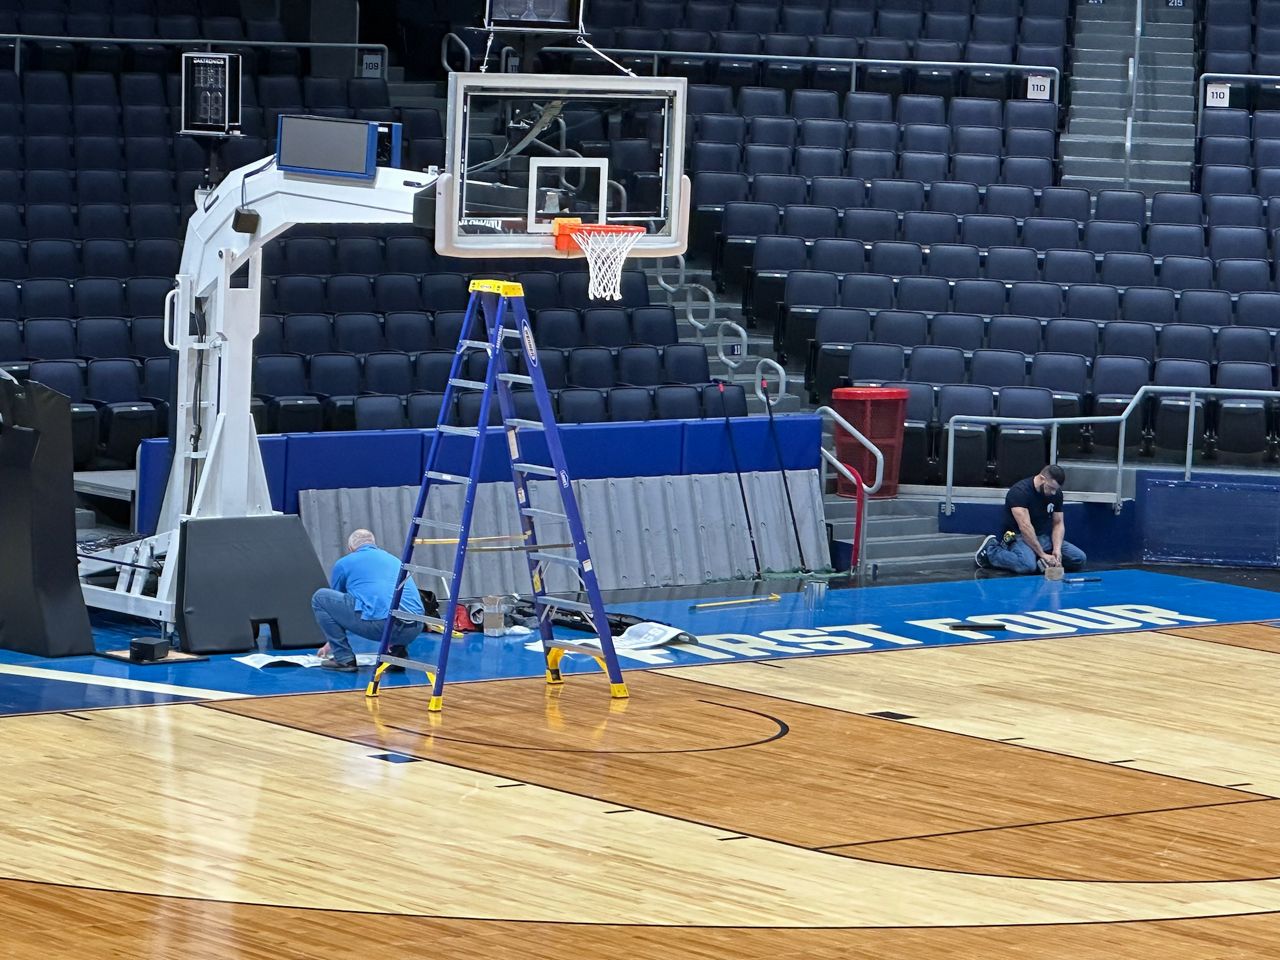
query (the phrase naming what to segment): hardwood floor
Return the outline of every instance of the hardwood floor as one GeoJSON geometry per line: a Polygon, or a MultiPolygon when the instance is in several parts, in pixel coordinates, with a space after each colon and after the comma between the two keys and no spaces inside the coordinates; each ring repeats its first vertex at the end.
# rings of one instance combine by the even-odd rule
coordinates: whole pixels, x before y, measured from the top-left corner
{"type": "Polygon", "coordinates": [[[1280,931],[1280,811],[1276,724],[1280,659],[1260,649],[1175,635],[1177,631],[631,673],[632,700],[612,702],[590,680],[572,680],[551,697],[541,681],[495,681],[452,686],[444,715],[428,717],[423,688],[390,689],[374,704],[355,692],[3,719],[5,828],[0,834],[0,957],[270,957],[515,957],[677,957],[1134,958],[1271,957],[1280,931]]]}

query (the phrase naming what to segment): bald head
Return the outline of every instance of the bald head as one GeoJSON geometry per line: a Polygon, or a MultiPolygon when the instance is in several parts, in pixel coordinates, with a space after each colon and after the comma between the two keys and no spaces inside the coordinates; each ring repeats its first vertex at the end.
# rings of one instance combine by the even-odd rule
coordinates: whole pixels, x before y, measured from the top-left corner
{"type": "Polygon", "coordinates": [[[364,546],[369,545],[376,546],[376,540],[373,533],[366,529],[361,528],[354,531],[348,537],[347,545],[350,552],[353,552],[364,546]]]}

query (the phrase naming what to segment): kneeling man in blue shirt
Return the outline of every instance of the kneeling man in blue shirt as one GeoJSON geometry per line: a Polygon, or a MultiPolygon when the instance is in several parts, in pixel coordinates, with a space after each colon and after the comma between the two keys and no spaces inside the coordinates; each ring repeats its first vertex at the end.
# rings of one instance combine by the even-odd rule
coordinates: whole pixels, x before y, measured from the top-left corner
{"type": "MultiPolygon", "coordinates": [[[[421,623],[392,615],[391,599],[402,573],[399,559],[377,546],[374,536],[368,529],[358,529],[351,533],[347,541],[348,553],[334,564],[329,588],[317,590],[312,599],[313,614],[327,641],[320,651],[323,667],[346,672],[356,672],[356,659],[347,634],[380,642],[388,617],[393,617],[389,653],[394,656],[406,657],[406,648],[421,630],[421,623]]],[[[423,613],[422,600],[414,582],[410,577],[405,581],[400,610],[419,615],[423,613]]]]}

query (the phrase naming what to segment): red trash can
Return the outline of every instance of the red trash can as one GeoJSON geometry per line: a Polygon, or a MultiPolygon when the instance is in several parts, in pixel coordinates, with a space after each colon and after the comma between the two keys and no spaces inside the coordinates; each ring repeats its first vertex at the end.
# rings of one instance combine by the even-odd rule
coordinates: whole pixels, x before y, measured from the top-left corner
{"type": "MultiPolygon", "coordinates": [[[[904,388],[872,387],[848,387],[835,389],[832,394],[832,408],[881,450],[884,458],[884,473],[881,488],[872,496],[877,499],[897,497],[906,407],[909,391],[904,388]]],[[[858,472],[866,484],[872,483],[875,476],[875,459],[869,450],[838,427],[835,432],[835,455],[840,461],[858,472]]],[[[841,475],[837,477],[837,494],[844,497],[855,497],[853,485],[841,475]]]]}

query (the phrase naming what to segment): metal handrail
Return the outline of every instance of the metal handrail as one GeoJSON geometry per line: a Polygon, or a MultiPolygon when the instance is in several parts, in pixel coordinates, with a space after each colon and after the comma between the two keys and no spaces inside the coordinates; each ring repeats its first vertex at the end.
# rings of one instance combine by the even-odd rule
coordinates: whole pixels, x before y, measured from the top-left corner
{"type": "MultiPolygon", "coordinates": [[[[1148,396],[1175,396],[1180,399],[1186,399],[1193,409],[1197,397],[1218,396],[1280,400],[1280,390],[1258,390],[1209,387],[1164,386],[1148,384],[1140,388],[1121,413],[1103,416],[1049,418],[1025,418],[959,414],[952,417],[945,426],[947,437],[946,483],[943,511],[946,515],[954,514],[954,428],[957,423],[1008,424],[1027,426],[1047,426],[1051,427],[1050,462],[1057,460],[1057,439],[1059,427],[1067,425],[1118,424],[1116,478],[1113,501],[1113,511],[1121,513],[1123,473],[1126,449],[1125,436],[1128,419],[1148,396]]],[[[1191,478],[1193,464],[1195,415],[1193,411],[1188,418],[1184,474],[1184,481],[1191,478]]]]}
{"type": "MultiPolygon", "coordinates": [[[[823,405],[817,408],[814,412],[830,418],[835,425],[839,427],[873,455],[876,465],[874,482],[869,486],[862,482],[862,490],[869,495],[879,491],[884,481],[884,455],[880,449],[830,406],[823,405]]],[[[824,461],[831,462],[836,459],[823,447],[824,461]]]]}
{"type": "Polygon", "coordinates": [[[1233,81],[1241,81],[1245,83],[1271,83],[1280,84],[1280,75],[1266,74],[1202,73],[1198,79],[1197,93],[1196,136],[1200,137],[1204,111],[1206,107],[1205,100],[1207,85],[1212,82],[1233,81]]]}
{"type": "Polygon", "coordinates": [[[771,358],[761,358],[756,365],[754,373],[754,390],[756,397],[764,403],[775,406],[787,394],[788,378],[786,370],[781,365],[771,358]],[[778,390],[771,394],[764,391],[763,386],[765,379],[764,373],[766,369],[770,369],[776,374],[775,378],[778,384],[778,390]]]}
{"type": "Polygon", "coordinates": [[[448,61],[449,46],[451,42],[456,43],[461,49],[463,53],[463,72],[471,72],[472,62],[471,50],[462,38],[453,32],[447,32],[442,39],[440,52],[442,65],[446,73],[454,72],[448,61]]]}
{"type": "Polygon", "coordinates": [[[1130,185],[1131,175],[1133,130],[1137,107],[1138,76],[1141,63],[1141,46],[1144,23],[1144,0],[1137,0],[1135,11],[1133,53],[1128,65],[1129,103],[1126,121],[1125,144],[1125,165],[1124,184],[1127,189],[1130,185]]]}
{"type": "Polygon", "coordinates": [[[654,276],[662,290],[667,293],[674,307],[674,296],[680,293],[684,294],[685,321],[694,327],[700,340],[707,328],[716,322],[717,304],[715,293],[703,284],[687,280],[685,259],[681,254],[675,257],[677,269],[677,277],[674,283],[667,283],[665,270],[662,259],[655,259],[654,276]],[[709,321],[701,321],[693,315],[693,296],[694,292],[703,294],[707,300],[709,321]]]}
{"type": "Polygon", "coordinates": [[[389,48],[383,43],[344,42],[270,41],[240,40],[211,40],[207,38],[174,39],[170,38],[133,38],[70,36],[11,33],[0,33],[0,40],[15,40],[14,73],[20,76],[22,72],[22,42],[27,41],[46,41],[79,44],[89,43],[130,46],[136,45],[174,47],[191,47],[208,50],[219,47],[326,49],[375,50],[381,52],[384,64],[389,64],[389,48]]]}
{"type": "Polygon", "coordinates": [[[746,330],[736,322],[728,320],[722,320],[716,324],[716,341],[717,359],[731,371],[736,371],[745,360],[749,352],[749,338],[746,330]],[[738,338],[741,345],[740,359],[733,359],[726,352],[726,345],[725,338],[726,330],[738,338]]]}
{"type": "MultiPolygon", "coordinates": [[[[1003,63],[920,60],[901,60],[858,58],[799,56],[701,51],[667,51],[606,47],[599,50],[610,55],[644,57],[650,58],[656,77],[659,62],[673,59],[723,61],[743,61],[757,63],[848,64],[851,80],[851,89],[855,89],[856,70],[857,66],[888,66],[895,67],[952,69],[962,71],[987,70],[1000,70],[1035,76],[1048,75],[1052,81],[1051,103],[1059,104],[1062,71],[1058,67],[1003,63]]],[[[540,53],[581,54],[582,50],[576,47],[546,47],[540,53]]]]}

